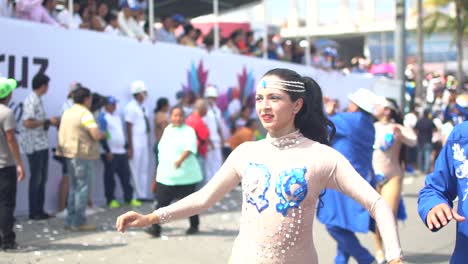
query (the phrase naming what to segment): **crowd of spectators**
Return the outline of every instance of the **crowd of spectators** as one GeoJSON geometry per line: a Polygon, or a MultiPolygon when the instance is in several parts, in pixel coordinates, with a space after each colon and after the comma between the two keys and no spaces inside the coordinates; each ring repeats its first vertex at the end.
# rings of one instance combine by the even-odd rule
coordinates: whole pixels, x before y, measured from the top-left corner
{"type": "MultiPolygon", "coordinates": [[[[70,29],[82,29],[103,32],[108,34],[124,36],[136,39],[140,41],[173,43],[186,46],[203,48],[211,51],[214,47],[214,36],[213,30],[205,35],[188,20],[178,13],[170,16],[159,17],[159,23],[152,27],[148,26],[147,5],[144,0],[120,0],[118,4],[108,0],[81,0],[73,1],[73,15],[68,10],[68,0],[59,3],[55,0],[0,0],[0,16],[32,21],[70,29]]],[[[339,59],[336,48],[332,47],[323,48],[318,51],[313,44],[308,48],[295,40],[283,39],[277,34],[269,34],[265,51],[264,38],[256,38],[254,32],[239,29],[231,32],[229,36],[220,40],[220,51],[233,54],[260,57],[266,52],[268,59],[304,64],[307,50],[311,53],[313,66],[325,69],[339,69],[344,68],[345,63],[339,59]]]]}

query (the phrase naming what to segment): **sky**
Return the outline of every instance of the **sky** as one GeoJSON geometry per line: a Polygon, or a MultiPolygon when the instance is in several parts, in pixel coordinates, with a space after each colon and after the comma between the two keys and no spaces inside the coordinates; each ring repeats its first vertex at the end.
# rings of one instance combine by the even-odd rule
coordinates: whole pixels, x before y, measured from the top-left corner
{"type": "MultiPolygon", "coordinates": [[[[338,22],[339,17],[339,12],[337,12],[340,6],[341,0],[318,0],[319,16],[319,22],[325,24],[338,22]]],[[[290,0],[266,0],[269,14],[273,22],[286,21],[288,17],[288,12],[290,5],[290,0]]],[[[376,18],[383,19],[392,19],[394,16],[396,0],[376,0],[375,2],[376,18]]],[[[359,3],[360,5],[361,0],[347,0],[349,2],[350,10],[350,14],[353,19],[358,19],[359,3]]],[[[300,19],[305,19],[306,15],[306,0],[297,0],[299,15],[298,13],[300,19]]],[[[416,0],[407,0],[406,3],[407,8],[411,7],[416,5],[416,0]]],[[[366,0],[362,0],[365,4],[366,0]]]]}

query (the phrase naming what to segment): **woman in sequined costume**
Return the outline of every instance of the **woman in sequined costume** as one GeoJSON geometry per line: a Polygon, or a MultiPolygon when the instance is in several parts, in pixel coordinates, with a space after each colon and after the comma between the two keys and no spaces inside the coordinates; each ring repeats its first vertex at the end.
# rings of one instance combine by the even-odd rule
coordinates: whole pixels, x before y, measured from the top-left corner
{"type": "MultiPolygon", "coordinates": [[[[392,210],[396,217],[402,220],[406,219],[406,215],[401,197],[402,183],[404,173],[406,146],[415,146],[417,142],[417,137],[412,129],[403,126],[403,118],[400,113],[397,105],[395,101],[381,97],[376,106],[375,116],[379,120],[374,123],[376,134],[372,161],[375,174],[375,187],[392,210]]],[[[385,263],[382,241],[378,229],[376,229],[374,236],[376,252],[375,256],[377,263],[385,263]]]]}
{"type": "Polygon", "coordinates": [[[240,183],[242,183],[243,197],[240,230],[233,246],[230,263],[269,263],[317,264],[318,259],[314,244],[312,228],[317,204],[321,191],[325,188],[332,188],[347,194],[365,207],[376,220],[386,247],[386,256],[390,263],[402,263],[402,255],[393,213],[380,196],[353,168],[343,156],[328,146],[329,140],[328,129],[334,127],[323,112],[322,92],[319,86],[313,79],[301,76],[293,71],[282,69],[275,69],[266,73],[257,87],[256,102],[256,110],[262,124],[269,133],[266,139],[254,142],[246,142],[235,149],[212,180],[199,191],[167,207],[161,208],[147,215],[129,212],[120,216],[116,222],[117,231],[123,232],[129,227],[141,227],[153,224],[161,224],[176,219],[183,218],[205,211],[240,183]]]}

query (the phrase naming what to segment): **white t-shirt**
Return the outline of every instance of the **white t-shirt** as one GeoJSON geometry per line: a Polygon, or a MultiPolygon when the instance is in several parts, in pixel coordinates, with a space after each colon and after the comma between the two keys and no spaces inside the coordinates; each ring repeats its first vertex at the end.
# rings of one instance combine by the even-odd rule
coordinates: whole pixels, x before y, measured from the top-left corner
{"type": "Polygon", "coordinates": [[[0,17],[14,17],[14,12],[12,3],[7,0],[0,0],[0,17]]]}
{"type": "Polygon", "coordinates": [[[108,25],[106,26],[104,31],[109,34],[112,35],[119,36],[123,36],[122,32],[119,30],[121,29],[115,28],[111,25],[108,25]]]}
{"type": "Polygon", "coordinates": [[[220,122],[222,122],[220,109],[215,105],[216,106],[208,106],[208,110],[207,113],[203,119],[209,130],[209,136],[211,141],[217,148],[221,147],[221,138],[219,134],[218,130],[221,129],[220,124],[220,122]]]}
{"type": "Polygon", "coordinates": [[[132,130],[133,144],[136,145],[135,139],[140,140],[147,137],[148,133],[147,122],[144,118],[148,116],[143,112],[143,105],[140,105],[137,101],[133,100],[126,105],[124,112],[124,116],[125,122],[132,123],[132,130]]]}
{"type": "Polygon", "coordinates": [[[120,28],[123,34],[124,35],[133,38],[139,38],[143,40],[149,40],[149,38],[143,30],[143,29],[133,17],[126,18],[122,10],[118,14],[118,20],[120,28]]]}
{"type": "Polygon", "coordinates": [[[117,154],[122,154],[126,153],[125,144],[125,138],[123,129],[123,125],[120,117],[115,112],[112,114],[104,111],[104,117],[107,123],[107,130],[109,134],[107,141],[109,147],[112,153],[117,154]]]}
{"type": "Polygon", "coordinates": [[[229,103],[228,108],[229,113],[231,116],[235,116],[237,118],[242,108],[242,107],[241,103],[239,99],[234,99],[229,103]]]}
{"type": "Polygon", "coordinates": [[[79,27],[82,22],[82,20],[79,14],[74,12],[73,17],[70,18],[70,14],[68,11],[68,9],[63,9],[57,16],[57,21],[62,25],[68,28],[68,27],[71,29],[75,29],[79,28],[79,27]],[[69,25],[69,21],[71,18],[71,25],[69,25]]]}

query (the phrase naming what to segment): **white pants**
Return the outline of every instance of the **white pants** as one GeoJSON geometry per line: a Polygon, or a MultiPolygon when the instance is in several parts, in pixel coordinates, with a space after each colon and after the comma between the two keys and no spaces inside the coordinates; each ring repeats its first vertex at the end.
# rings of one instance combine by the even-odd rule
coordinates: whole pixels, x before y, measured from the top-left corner
{"type": "Polygon", "coordinates": [[[219,170],[223,163],[222,150],[220,147],[215,147],[215,148],[208,150],[207,155],[205,161],[204,172],[205,170],[204,177],[205,175],[204,183],[207,183],[216,173],[219,170]]]}
{"type": "Polygon", "coordinates": [[[148,142],[147,140],[143,140],[141,136],[133,139],[133,157],[130,161],[130,168],[132,173],[134,190],[134,197],[138,199],[153,199],[151,192],[151,183],[152,177],[149,171],[149,154],[150,156],[149,148],[149,144],[143,144],[148,142]]]}

